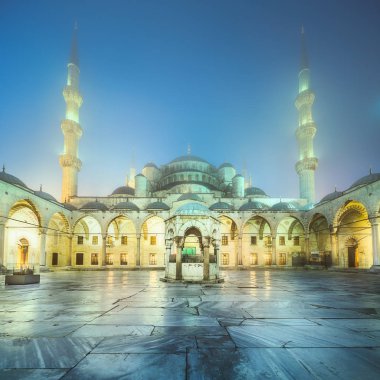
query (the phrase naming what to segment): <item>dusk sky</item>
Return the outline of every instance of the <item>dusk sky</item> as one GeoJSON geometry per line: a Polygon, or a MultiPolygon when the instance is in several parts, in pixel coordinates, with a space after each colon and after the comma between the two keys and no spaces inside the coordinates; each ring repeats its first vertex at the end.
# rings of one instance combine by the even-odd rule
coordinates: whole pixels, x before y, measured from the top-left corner
{"type": "Polygon", "coordinates": [[[380,0],[374,0],[285,0],[202,0],[74,1],[0,0],[1,89],[0,94],[0,163],[5,165],[6,171],[20,178],[32,189],[42,189],[60,199],[62,171],[57,160],[63,149],[63,135],[59,125],[66,115],[62,90],[65,84],[74,21],[78,22],[80,86],[84,101],[79,115],[83,134],[79,144],[79,156],[83,163],[79,178],[79,195],[110,195],[115,188],[124,184],[134,155],[137,173],[150,161],[160,166],[185,153],[190,143],[192,153],[217,166],[229,161],[241,172],[245,166],[253,184],[274,197],[299,197],[298,178],[294,168],[299,155],[295,135],[299,117],[293,103],[297,95],[300,54],[300,28],[304,25],[309,55],[312,88],[316,95],[313,114],[318,130],[313,144],[320,164],[316,172],[316,195],[318,200],[335,189],[344,190],[370,170],[380,172],[380,0]]]}

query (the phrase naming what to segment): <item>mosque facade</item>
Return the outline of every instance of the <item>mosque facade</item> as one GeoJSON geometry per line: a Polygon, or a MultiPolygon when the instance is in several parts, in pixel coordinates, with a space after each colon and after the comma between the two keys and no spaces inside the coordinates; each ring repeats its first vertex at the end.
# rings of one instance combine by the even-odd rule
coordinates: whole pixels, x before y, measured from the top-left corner
{"type": "Polygon", "coordinates": [[[163,165],[148,162],[139,174],[130,177],[126,184],[117,188],[107,197],[89,197],[78,195],[78,174],[82,165],[78,153],[79,142],[83,132],[79,119],[82,97],[79,90],[79,78],[80,74],[75,30],[68,70],[67,82],[62,94],[66,103],[66,114],[61,126],[64,139],[64,148],[59,160],[62,171],[62,193],[60,201],[42,190],[32,190],[18,178],[3,170],[0,175],[0,267],[5,270],[27,266],[36,270],[75,269],[168,269],[172,262],[173,278],[182,279],[182,264],[189,264],[196,268],[199,263],[207,263],[209,268],[204,274],[205,280],[215,276],[214,268],[288,267],[310,265],[345,268],[376,269],[380,267],[380,173],[371,173],[361,178],[344,191],[336,191],[317,201],[315,195],[314,174],[319,161],[314,153],[313,140],[318,129],[311,114],[315,96],[310,87],[310,74],[303,31],[302,33],[301,64],[298,77],[299,91],[295,104],[299,115],[298,126],[295,131],[299,149],[299,159],[295,166],[299,179],[299,198],[271,198],[260,188],[251,186],[232,164],[226,162],[216,166],[190,152],[163,165]]]}

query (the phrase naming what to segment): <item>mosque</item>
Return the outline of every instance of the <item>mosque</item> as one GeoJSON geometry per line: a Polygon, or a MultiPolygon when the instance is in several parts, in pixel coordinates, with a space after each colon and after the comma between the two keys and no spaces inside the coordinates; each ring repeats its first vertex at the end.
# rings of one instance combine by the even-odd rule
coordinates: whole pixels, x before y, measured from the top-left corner
{"type": "Polygon", "coordinates": [[[62,193],[60,201],[42,190],[32,190],[21,180],[3,170],[0,174],[0,267],[3,271],[25,266],[33,267],[36,271],[66,269],[165,269],[168,277],[178,279],[190,279],[199,271],[205,280],[217,277],[217,268],[291,267],[313,264],[338,268],[380,269],[380,173],[371,173],[359,179],[344,191],[335,191],[319,200],[315,199],[314,173],[319,163],[312,147],[317,128],[311,113],[315,96],[310,87],[310,73],[303,33],[302,31],[301,63],[298,75],[299,89],[295,102],[299,118],[295,133],[299,148],[299,160],[295,165],[299,180],[299,199],[271,198],[261,189],[253,186],[229,163],[222,163],[217,167],[190,152],[163,165],[148,162],[139,174],[132,173],[125,185],[118,187],[107,197],[91,197],[78,195],[78,176],[82,163],[78,156],[79,141],[83,132],[79,119],[82,97],[79,90],[79,64],[75,30],[63,95],[66,105],[66,115],[60,126],[64,137],[64,149],[59,161],[62,171],[62,193]]]}

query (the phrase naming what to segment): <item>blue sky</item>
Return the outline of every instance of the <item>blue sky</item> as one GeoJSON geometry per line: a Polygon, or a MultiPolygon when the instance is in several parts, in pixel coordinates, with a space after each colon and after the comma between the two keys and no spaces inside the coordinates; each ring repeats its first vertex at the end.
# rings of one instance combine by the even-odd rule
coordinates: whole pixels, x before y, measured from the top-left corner
{"type": "Polygon", "coordinates": [[[83,132],[79,150],[83,166],[79,176],[79,195],[107,195],[124,182],[134,155],[137,172],[150,160],[160,166],[185,153],[190,143],[192,152],[218,166],[226,161],[234,164],[240,172],[246,167],[253,183],[274,197],[298,197],[298,179],[294,167],[298,154],[295,133],[298,118],[294,103],[297,92],[301,24],[305,27],[312,78],[312,87],[317,97],[313,111],[318,130],[313,146],[320,161],[316,176],[317,199],[335,189],[344,190],[370,169],[380,172],[380,4],[378,0],[350,1],[243,0],[165,1],[39,1],[0,0],[1,89],[0,94],[0,163],[4,163],[7,171],[23,180],[30,188],[37,189],[41,183],[44,190],[60,198],[61,174],[58,157],[64,147],[60,124],[66,110],[61,90],[65,84],[73,24],[77,19],[79,26],[80,85],[84,100],[80,115],[83,132]]]}

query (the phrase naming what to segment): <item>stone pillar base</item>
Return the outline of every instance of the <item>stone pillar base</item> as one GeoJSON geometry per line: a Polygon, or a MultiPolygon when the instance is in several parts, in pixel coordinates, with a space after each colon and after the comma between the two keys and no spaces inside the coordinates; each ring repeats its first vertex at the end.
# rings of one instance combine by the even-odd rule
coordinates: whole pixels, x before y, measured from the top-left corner
{"type": "Polygon", "coordinates": [[[380,265],[373,265],[370,269],[369,271],[373,273],[380,273],[380,265]]]}

